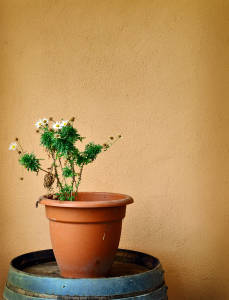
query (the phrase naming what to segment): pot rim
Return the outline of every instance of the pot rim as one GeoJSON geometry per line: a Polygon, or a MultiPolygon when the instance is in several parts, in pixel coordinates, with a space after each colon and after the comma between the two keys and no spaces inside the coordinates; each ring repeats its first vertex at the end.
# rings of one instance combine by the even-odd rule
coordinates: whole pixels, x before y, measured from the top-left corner
{"type": "Polygon", "coordinates": [[[48,198],[45,195],[40,197],[40,199],[39,203],[48,206],[60,207],[69,208],[90,208],[109,207],[113,207],[124,206],[133,203],[134,201],[132,197],[128,195],[124,194],[117,193],[103,192],[79,192],[78,193],[81,197],[85,194],[88,198],[89,194],[91,194],[95,196],[100,196],[101,199],[95,200],[88,200],[84,201],[84,200],[67,201],[53,200],[48,198]]]}

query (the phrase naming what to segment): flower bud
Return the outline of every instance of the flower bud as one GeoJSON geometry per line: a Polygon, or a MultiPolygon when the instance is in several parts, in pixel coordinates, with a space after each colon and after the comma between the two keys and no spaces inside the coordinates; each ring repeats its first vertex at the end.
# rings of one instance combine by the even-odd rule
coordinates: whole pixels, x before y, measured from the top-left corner
{"type": "Polygon", "coordinates": [[[115,138],[112,136],[109,138],[112,140],[115,138]]]}
{"type": "Polygon", "coordinates": [[[69,120],[72,122],[76,121],[75,120],[75,117],[73,117],[69,120]]]}

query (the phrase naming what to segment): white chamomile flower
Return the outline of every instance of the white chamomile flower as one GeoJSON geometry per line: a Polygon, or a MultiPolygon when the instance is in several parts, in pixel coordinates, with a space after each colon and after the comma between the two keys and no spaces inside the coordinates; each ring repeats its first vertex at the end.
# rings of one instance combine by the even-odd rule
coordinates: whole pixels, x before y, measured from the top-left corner
{"type": "Polygon", "coordinates": [[[43,118],[42,122],[44,126],[45,125],[48,125],[49,121],[47,118],[43,118]]]}
{"type": "Polygon", "coordinates": [[[42,127],[44,125],[42,120],[40,120],[36,122],[35,126],[38,128],[42,127]]]}
{"type": "Polygon", "coordinates": [[[54,130],[58,130],[62,128],[62,126],[61,122],[55,122],[57,123],[53,124],[53,128],[54,130]]]}
{"type": "Polygon", "coordinates": [[[64,127],[68,125],[69,121],[70,120],[64,120],[61,122],[61,126],[64,127]]]}
{"type": "Polygon", "coordinates": [[[16,150],[17,146],[17,143],[16,142],[12,142],[9,147],[9,150],[14,150],[12,151],[16,150]]]}

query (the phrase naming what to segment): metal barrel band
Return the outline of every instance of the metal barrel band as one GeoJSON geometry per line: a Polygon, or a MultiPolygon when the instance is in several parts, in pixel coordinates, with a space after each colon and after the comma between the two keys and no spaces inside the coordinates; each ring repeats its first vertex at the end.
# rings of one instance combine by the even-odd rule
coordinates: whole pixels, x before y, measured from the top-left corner
{"type": "Polygon", "coordinates": [[[58,295],[42,294],[33,292],[16,287],[8,283],[6,284],[7,288],[12,291],[19,294],[36,298],[41,298],[63,300],[99,300],[120,299],[125,299],[125,298],[141,296],[141,295],[153,293],[159,289],[163,288],[163,286],[167,289],[167,286],[164,285],[155,288],[142,291],[137,291],[132,293],[115,295],[103,296],[70,296],[66,295],[62,296],[58,295]]]}

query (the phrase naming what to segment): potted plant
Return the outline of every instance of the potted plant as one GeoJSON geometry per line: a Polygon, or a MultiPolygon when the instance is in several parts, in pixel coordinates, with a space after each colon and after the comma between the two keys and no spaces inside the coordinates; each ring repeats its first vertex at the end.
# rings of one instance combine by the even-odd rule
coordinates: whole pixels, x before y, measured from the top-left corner
{"type": "Polygon", "coordinates": [[[40,143],[44,148],[48,156],[49,168],[44,168],[41,164],[41,159],[37,158],[35,154],[26,152],[23,148],[18,138],[10,145],[9,149],[17,152],[19,156],[19,163],[29,171],[37,173],[44,173],[44,187],[48,190],[48,194],[40,197],[38,202],[45,206],[47,218],[49,219],[51,241],[58,266],[63,277],[70,278],[97,277],[102,277],[107,275],[112,264],[119,243],[123,218],[125,217],[126,205],[132,203],[133,199],[127,195],[114,193],[100,192],[78,192],[82,177],[84,167],[93,162],[101,151],[106,151],[122,136],[110,137],[109,141],[102,145],[91,142],[86,144],[83,151],[80,151],[76,144],[85,140],[78,132],[74,125],[75,117],[68,120],[55,121],[51,118],[47,119],[45,118],[40,120],[35,124],[37,128],[36,130],[40,135],[40,143]]]}

